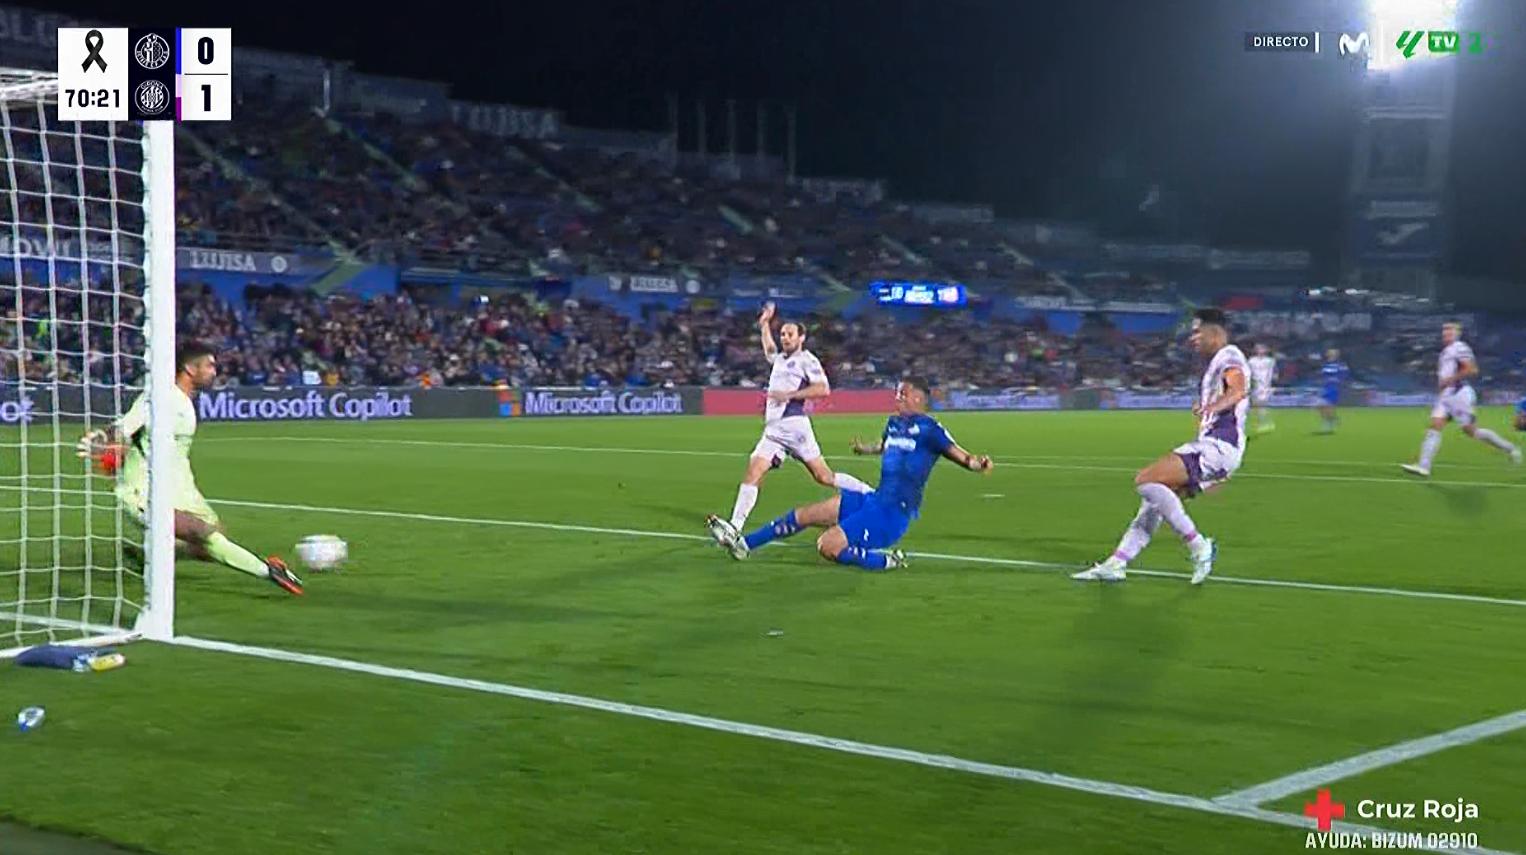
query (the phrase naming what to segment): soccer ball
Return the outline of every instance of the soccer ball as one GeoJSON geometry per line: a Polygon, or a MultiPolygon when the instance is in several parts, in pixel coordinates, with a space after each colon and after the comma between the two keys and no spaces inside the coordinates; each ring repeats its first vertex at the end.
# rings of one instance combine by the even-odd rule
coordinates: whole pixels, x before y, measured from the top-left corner
{"type": "Polygon", "coordinates": [[[311,571],[324,571],[336,569],[346,561],[348,556],[347,543],[341,538],[331,535],[311,535],[306,537],[296,545],[295,551],[304,566],[311,571]]]}

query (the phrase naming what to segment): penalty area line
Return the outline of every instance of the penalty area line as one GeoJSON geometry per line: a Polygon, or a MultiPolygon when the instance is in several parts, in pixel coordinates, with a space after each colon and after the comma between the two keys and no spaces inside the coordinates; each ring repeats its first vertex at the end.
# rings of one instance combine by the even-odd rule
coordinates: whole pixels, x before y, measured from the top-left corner
{"type": "Polygon", "coordinates": [[[1423,737],[1391,745],[1341,760],[1300,771],[1284,777],[1216,797],[1215,801],[1224,804],[1257,806],[1321,787],[1371,771],[1526,728],[1526,709],[1423,737]]]}
{"type": "MultiPolygon", "coordinates": [[[[1308,832],[1311,820],[1306,817],[1125,784],[900,748],[585,696],[297,652],[190,637],[178,637],[169,642],[173,645],[281,662],[295,663],[461,690],[466,690],[625,716],[837,752],[1038,785],[1292,827],[1308,832]]],[[[1367,826],[1336,821],[1333,831],[1369,835],[1383,830],[1367,826]]],[[[1513,855],[1488,849],[1454,850],[1435,848],[1426,851],[1445,852],[1462,851],[1486,855],[1513,855]]]]}
{"type": "MultiPolygon", "coordinates": [[[[491,518],[465,517],[376,509],[343,508],[230,499],[213,499],[213,503],[248,508],[411,520],[455,524],[463,524],[689,541],[710,542],[704,535],[636,529],[603,527],[573,524],[491,518]]],[[[1511,606],[1526,607],[1526,600],[1444,592],[1382,587],[1345,585],[1291,580],[1277,580],[1213,575],[1210,583],[1255,586],[1511,606]]],[[[1048,571],[1081,569],[1081,565],[1042,561],[919,551],[907,551],[910,557],[1048,571]]],[[[1189,579],[1190,573],[1130,568],[1129,575],[1158,578],[1189,579]]]]}

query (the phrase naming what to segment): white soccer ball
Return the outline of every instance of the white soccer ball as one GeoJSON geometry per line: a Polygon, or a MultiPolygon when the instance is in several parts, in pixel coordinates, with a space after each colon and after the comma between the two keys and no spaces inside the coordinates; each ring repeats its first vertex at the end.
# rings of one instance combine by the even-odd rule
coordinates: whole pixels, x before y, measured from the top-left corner
{"type": "Polygon", "coordinates": [[[314,571],[325,571],[339,568],[348,558],[348,546],[344,540],[334,535],[311,535],[306,537],[296,545],[295,551],[303,565],[308,569],[314,571]]]}

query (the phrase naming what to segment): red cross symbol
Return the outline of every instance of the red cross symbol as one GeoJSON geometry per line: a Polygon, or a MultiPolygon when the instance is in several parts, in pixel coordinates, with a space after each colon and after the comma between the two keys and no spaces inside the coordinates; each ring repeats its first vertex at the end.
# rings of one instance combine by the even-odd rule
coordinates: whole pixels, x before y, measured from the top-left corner
{"type": "Polygon", "coordinates": [[[1344,804],[1331,801],[1331,791],[1327,789],[1320,789],[1317,793],[1316,801],[1312,803],[1306,803],[1303,811],[1305,816],[1316,818],[1318,830],[1322,832],[1327,832],[1331,829],[1332,818],[1344,818],[1346,811],[1344,804]]]}

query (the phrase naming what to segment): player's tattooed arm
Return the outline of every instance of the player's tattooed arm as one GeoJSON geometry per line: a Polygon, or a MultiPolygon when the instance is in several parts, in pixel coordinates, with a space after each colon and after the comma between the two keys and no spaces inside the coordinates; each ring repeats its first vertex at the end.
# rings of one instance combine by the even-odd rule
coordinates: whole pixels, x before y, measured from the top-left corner
{"type": "Polygon", "coordinates": [[[948,459],[973,472],[988,472],[994,468],[994,461],[988,455],[974,455],[956,444],[950,446],[943,454],[948,459]]]}
{"type": "Polygon", "coordinates": [[[1232,409],[1247,397],[1247,379],[1244,371],[1237,368],[1230,368],[1224,375],[1225,390],[1223,394],[1205,407],[1203,415],[1208,416],[1215,415],[1232,409]]]}
{"type": "Polygon", "coordinates": [[[854,454],[863,455],[878,455],[883,453],[883,439],[877,441],[873,443],[866,443],[859,437],[855,436],[851,443],[851,449],[854,454]]]}

